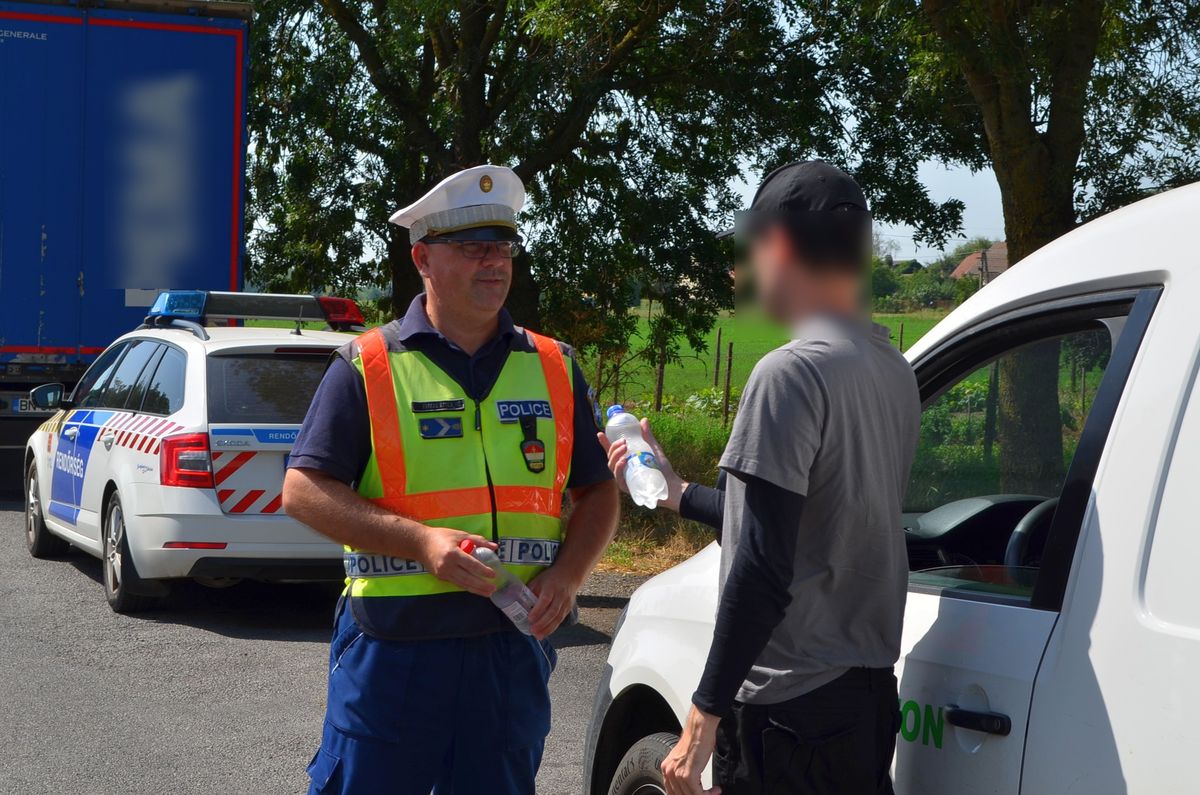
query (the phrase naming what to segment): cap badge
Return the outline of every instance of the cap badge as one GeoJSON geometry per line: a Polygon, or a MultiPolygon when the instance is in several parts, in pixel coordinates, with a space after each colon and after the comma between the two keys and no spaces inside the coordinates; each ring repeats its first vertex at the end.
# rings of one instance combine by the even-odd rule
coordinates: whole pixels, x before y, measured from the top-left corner
{"type": "Polygon", "coordinates": [[[493,187],[493,181],[491,177],[485,174],[479,179],[479,186],[482,192],[487,193],[491,191],[493,187]]]}

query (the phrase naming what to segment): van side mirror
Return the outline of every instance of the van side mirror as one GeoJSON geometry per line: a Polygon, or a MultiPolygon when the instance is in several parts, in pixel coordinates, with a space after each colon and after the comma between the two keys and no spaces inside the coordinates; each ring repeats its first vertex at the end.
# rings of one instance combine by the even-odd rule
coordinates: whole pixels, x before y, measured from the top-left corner
{"type": "Polygon", "coordinates": [[[38,386],[30,391],[30,400],[37,408],[51,410],[69,407],[63,404],[69,401],[64,401],[65,388],[62,383],[52,383],[38,386]]]}

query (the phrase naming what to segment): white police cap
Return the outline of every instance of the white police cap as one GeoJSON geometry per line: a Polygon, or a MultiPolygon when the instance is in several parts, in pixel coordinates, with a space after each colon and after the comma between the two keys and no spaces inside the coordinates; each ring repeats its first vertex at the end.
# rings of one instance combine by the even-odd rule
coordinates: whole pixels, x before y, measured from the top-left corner
{"type": "Polygon", "coordinates": [[[491,165],[483,165],[461,171],[444,179],[420,199],[392,215],[389,222],[409,229],[410,241],[415,243],[428,235],[439,235],[484,227],[502,227],[516,231],[515,215],[524,205],[525,191],[522,181],[509,167],[491,165]]]}

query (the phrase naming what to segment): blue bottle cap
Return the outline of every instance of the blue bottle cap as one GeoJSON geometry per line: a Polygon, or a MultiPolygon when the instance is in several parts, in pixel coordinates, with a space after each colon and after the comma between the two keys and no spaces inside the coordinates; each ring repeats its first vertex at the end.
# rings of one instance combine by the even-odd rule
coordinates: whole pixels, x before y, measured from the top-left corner
{"type": "Polygon", "coordinates": [[[606,414],[606,419],[611,419],[615,414],[620,413],[624,413],[624,408],[620,405],[613,405],[607,409],[606,414]]]}

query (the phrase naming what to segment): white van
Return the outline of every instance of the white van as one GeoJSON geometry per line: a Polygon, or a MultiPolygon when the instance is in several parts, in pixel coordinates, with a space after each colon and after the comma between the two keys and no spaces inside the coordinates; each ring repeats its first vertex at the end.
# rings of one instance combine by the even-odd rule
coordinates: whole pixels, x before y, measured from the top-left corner
{"type": "MultiPolygon", "coordinates": [[[[1195,760],[1200,732],[1191,710],[1200,705],[1200,252],[1193,236],[1200,218],[1200,184],[1150,198],[1077,229],[1026,259],[954,311],[907,353],[918,377],[923,403],[922,433],[904,514],[911,572],[899,675],[902,724],[894,767],[896,791],[904,795],[951,793],[1180,793],[1200,791],[1195,760]],[[1003,380],[1030,379],[1032,399],[1018,416],[996,398],[1003,380]],[[1056,379],[1036,376],[1056,369],[1056,379]]],[[[585,790],[593,795],[663,792],[655,766],[679,730],[706,659],[714,621],[719,550],[714,545],[638,589],[617,627],[587,744],[585,790]]]]}

